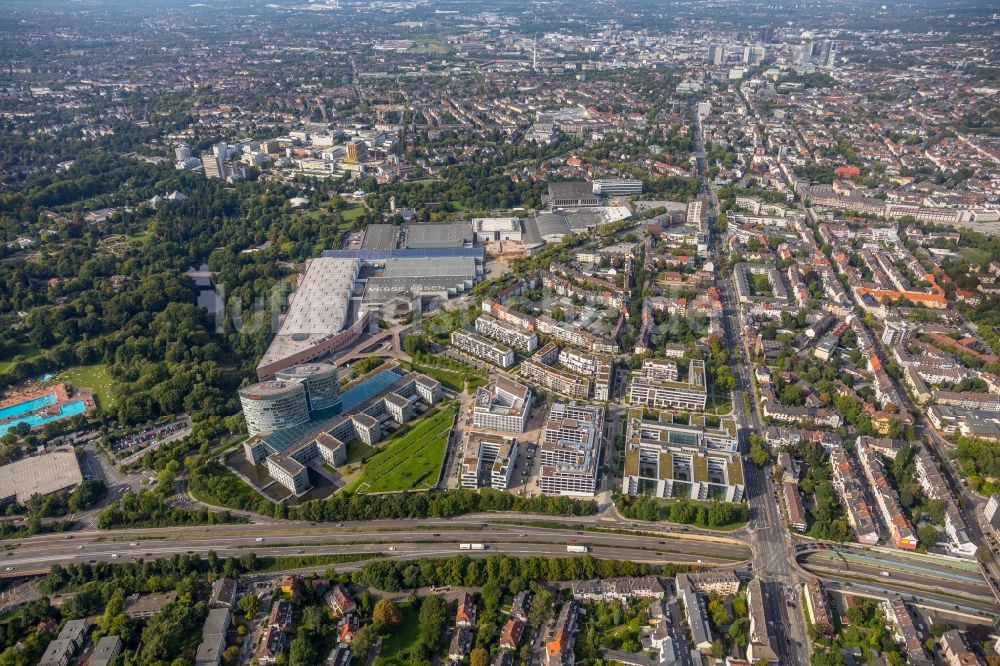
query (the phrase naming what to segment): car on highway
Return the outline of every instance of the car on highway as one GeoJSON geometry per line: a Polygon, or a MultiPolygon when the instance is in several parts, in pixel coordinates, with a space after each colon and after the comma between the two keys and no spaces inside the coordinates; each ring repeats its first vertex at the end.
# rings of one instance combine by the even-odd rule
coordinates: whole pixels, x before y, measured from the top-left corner
{"type": "Polygon", "coordinates": [[[4,569],[7,572],[15,570],[13,566],[9,566],[4,569]]]}
{"type": "Polygon", "coordinates": [[[395,546],[391,546],[387,549],[390,551],[396,551],[396,547],[395,546]]]}
{"type": "Polygon", "coordinates": [[[879,572],[879,575],[886,578],[890,577],[892,575],[887,571],[884,570],[879,572]]]}
{"type": "Polygon", "coordinates": [[[263,537],[258,537],[254,540],[257,542],[262,542],[264,540],[263,537]]]}
{"type": "Polygon", "coordinates": [[[136,542],[131,542],[129,545],[132,547],[137,547],[139,544],[136,542]]]}
{"type": "Polygon", "coordinates": [[[121,556],[117,553],[114,553],[110,556],[114,559],[116,559],[120,557],[121,556]]]}

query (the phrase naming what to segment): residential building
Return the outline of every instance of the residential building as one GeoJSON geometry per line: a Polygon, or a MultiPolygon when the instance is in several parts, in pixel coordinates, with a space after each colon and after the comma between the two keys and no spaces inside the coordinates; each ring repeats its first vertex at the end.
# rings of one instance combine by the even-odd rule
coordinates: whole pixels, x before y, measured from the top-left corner
{"type": "Polygon", "coordinates": [[[691,588],[683,587],[678,584],[678,597],[683,606],[684,612],[691,635],[693,647],[699,652],[707,653],[712,649],[713,637],[704,604],[698,593],[691,588]]]}
{"type": "Polygon", "coordinates": [[[87,663],[87,666],[110,666],[112,660],[122,651],[122,639],[118,636],[104,636],[97,642],[93,651],[87,663]]]}
{"type": "Polygon", "coordinates": [[[981,666],[984,662],[980,659],[976,653],[970,650],[963,636],[958,629],[951,629],[943,634],[940,639],[941,651],[942,655],[949,666],[981,666]]]}
{"type": "Polygon", "coordinates": [[[324,595],[324,600],[330,608],[334,615],[339,616],[343,616],[354,613],[357,607],[356,603],[351,596],[343,584],[337,584],[324,595]]]}
{"type": "Polygon", "coordinates": [[[874,545],[878,543],[879,533],[872,509],[867,501],[863,486],[853,463],[846,452],[841,448],[831,450],[830,459],[834,486],[837,490],[846,508],[848,521],[855,533],[856,541],[868,545],[874,545]]]}
{"type": "Polygon", "coordinates": [[[805,602],[811,623],[821,629],[827,636],[832,635],[835,628],[832,619],[832,612],[821,581],[814,577],[805,583],[805,602]]]}
{"type": "Polygon", "coordinates": [[[477,611],[474,599],[472,595],[463,591],[458,598],[455,620],[457,626],[462,627],[471,627],[475,625],[477,611]]]}
{"type": "Polygon", "coordinates": [[[197,649],[195,660],[195,666],[218,666],[221,662],[222,654],[226,646],[226,635],[230,622],[230,610],[226,608],[214,608],[209,610],[202,631],[202,640],[197,649]]]}
{"type": "Polygon", "coordinates": [[[517,326],[495,318],[489,315],[482,315],[475,320],[476,331],[482,335],[493,339],[509,346],[527,353],[535,351],[538,346],[538,335],[533,331],[526,331],[517,326]]]}
{"type": "Polygon", "coordinates": [[[451,342],[453,346],[473,356],[487,361],[503,368],[508,368],[514,364],[515,357],[513,350],[505,345],[493,342],[478,334],[459,329],[452,332],[451,337],[451,342]]]}
{"type": "Polygon", "coordinates": [[[459,662],[463,660],[468,656],[472,649],[473,641],[473,633],[469,626],[461,625],[456,628],[448,650],[448,658],[454,662],[459,662]]]}
{"type": "Polygon", "coordinates": [[[545,644],[544,666],[572,666],[575,662],[574,650],[579,608],[575,601],[568,601],[563,603],[552,629],[549,637],[545,644]]]}
{"type": "Polygon", "coordinates": [[[749,617],[749,644],[747,648],[747,657],[749,661],[756,663],[761,660],[774,664],[779,664],[779,658],[773,647],[768,628],[768,618],[764,605],[761,580],[755,577],[748,585],[747,594],[749,617]]]}
{"type": "Polygon", "coordinates": [[[903,644],[906,662],[910,666],[930,666],[934,663],[926,654],[914,621],[902,597],[893,593],[883,605],[887,618],[893,627],[895,640],[903,644]]]}
{"type": "Polygon", "coordinates": [[[571,588],[574,599],[581,601],[623,601],[640,598],[663,599],[666,594],[666,588],[657,576],[644,576],[640,577],[628,577],[605,579],[595,579],[571,582],[571,588]]]}
{"type": "Polygon", "coordinates": [[[511,618],[505,624],[501,633],[500,644],[500,648],[506,650],[516,650],[520,642],[525,626],[523,622],[517,619],[511,618]]]}
{"type": "Polygon", "coordinates": [[[52,640],[47,647],[38,663],[38,666],[67,666],[73,656],[84,644],[89,626],[89,622],[84,619],[67,620],[56,639],[52,640]]]}
{"type": "Polygon", "coordinates": [[[673,381],[656,379],[663,371],[663,363],[649,363],[650,359],[646,359],[638,376],[633,378],[629,385],[629,397],[631,405],[655,408],[666,408],[673,407],[692,410],[704,410],[707,400],[707,390],[705,364],[702,359],[692,359],[689,364],[688,375],[685,381],[673,381]]]}

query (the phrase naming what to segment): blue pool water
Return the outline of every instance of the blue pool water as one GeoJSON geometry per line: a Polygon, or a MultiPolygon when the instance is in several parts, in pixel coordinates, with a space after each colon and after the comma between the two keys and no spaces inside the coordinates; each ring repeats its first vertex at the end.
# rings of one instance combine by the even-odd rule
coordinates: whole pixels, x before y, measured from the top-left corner
{"type": "MultiPolygon", "coordinates": [[[[84,413],[86,409],[84,401],[78,400],[61,405],[58,414],[43,416],[32,415],[29,410],[21,410],[6,415],[22,414],[28,411],[28,415],[0,424],[0,436],[4,435],[10,428],[19,423],[24,422],[34,429],[51,422],[84,413]]],[[[49,405],[55,402],[55,395],[51,394],[27,403],[23,403],[13,406],[19,408],[26,405],[48,397],[52,398],[47,402],[38,404],[34,409],[49,405]]]]}
{"type": "Polygon", "coordinates": [[[16,404],[0,409],[0,420],[15,416],[32,412],[46,406],[56,403],[56,397],[55,393],[50,393],[28,401],[16,404]]]}

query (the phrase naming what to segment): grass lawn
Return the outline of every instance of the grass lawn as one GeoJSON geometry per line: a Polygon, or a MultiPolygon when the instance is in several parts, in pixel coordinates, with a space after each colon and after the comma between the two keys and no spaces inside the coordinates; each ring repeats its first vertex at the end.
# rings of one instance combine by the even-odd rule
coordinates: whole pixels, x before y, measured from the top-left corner
{"type": "Polygon", "coordinates": [[[68,382],[78,387],[91,389],[97,397],[99,407],[106,409],[113,407],[116,403],[112,387],[113,379],[108,375],[106,364],[93,364],[95,365],[76,366],[58,374],[55,381],[63,381],[68,382]]]}
{"type": "Polygon", "coordinates": [[[9,354],[9,360],[0,360],[0,373],[5,372],[14,364],[13,358],[23,357],[23,360],[32,360],[36,358],[40,355],[40,349],[29,343],[25,343],[17,346],[15,351],[9,354]]]}
{"type": "Polygon", "coordinates": [[[397,492],[415,489],[431,488],[436,481],[457,409],[457,405],[451,404],[445,408],[416,422],[403,434],[387,441],[380,450],[365,463],[360,477],[350,485],[349,490],[371,493],[382,492],[397,492]]]}
{"type": "Polygon", "coordinates": [[[470,393],[474,392],[478,387],[486,385],[487,381],[480,371],[475,368],[465,365],[460,369],[443,368],[416,363],[411,364],[413,370],[427,375],[439,381],[448,388],[457,392],[462,392],[465,388],[470,393]]]}
{"type": "Polygon", "coordinates": [[[347,443],[347,455],[345,464],[349,464],[363,461],[378,449],[369,445],[356,438],[347,443]]]}
{"type": "Polygon", "coordinates": [[[346,221],[352,222],[362,216],[366,211],[365,206],[355,206],[340,211],[342,218],[346,221]]]}
{"type": "Polygon", "coordinates": [[[376,662],[376,666],[404,666],[409,662],[405,651],[417,641],[419,629],[418,616],[418,610],[412,603],[402,602],[399,606],[403,619],[402,623],[391,631],[383,640],[380,654],[376,662]]]}

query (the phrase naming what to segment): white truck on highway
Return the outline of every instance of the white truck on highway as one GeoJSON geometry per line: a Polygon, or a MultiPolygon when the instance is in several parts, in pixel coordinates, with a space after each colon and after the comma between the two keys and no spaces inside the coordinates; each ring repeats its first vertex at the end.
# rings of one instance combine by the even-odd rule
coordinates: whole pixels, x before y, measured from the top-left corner
{"type": "Polygon", "coordinates": [[[582,545],[567,545],[565,550],[569,553],[585,553],[590,552],[590,547],[582,545]]]}
{"type": "Polygon", "coordinates": [[[459,547],[461,551],[462,550],[486,550],[486,545],[481,543],[461,543],[459,547]]]}

